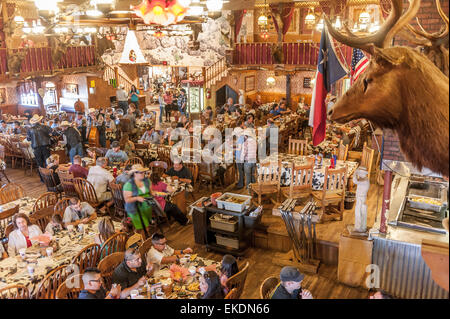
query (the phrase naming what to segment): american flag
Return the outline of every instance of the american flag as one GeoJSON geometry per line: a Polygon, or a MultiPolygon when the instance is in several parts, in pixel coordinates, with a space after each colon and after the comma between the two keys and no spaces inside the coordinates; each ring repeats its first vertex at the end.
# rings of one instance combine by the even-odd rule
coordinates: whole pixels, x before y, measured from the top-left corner
{"type": "Polygon", "coordinates": [[[352,84],[357,80],[359,76],[367,67],[369,63],[369,61],[362,51],[360,49],[354,48],[353,51],[351,67],[352,71],[351,72],[351,84],[352,84]]]}

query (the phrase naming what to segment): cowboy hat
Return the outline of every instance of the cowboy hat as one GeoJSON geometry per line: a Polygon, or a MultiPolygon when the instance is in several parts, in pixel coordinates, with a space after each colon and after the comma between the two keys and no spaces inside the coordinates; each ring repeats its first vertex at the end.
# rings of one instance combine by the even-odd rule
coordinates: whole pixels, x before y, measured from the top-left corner
{"type": "Polygon", "coordinates": [[[60,125],[61,127],[66,126],[71,126],[71,124],[67,121],[62,121],[62,123],[60,125]]]}
{"type": "Polygon", "coordinates": [[[145,172],[149,171],[149,168],[144,167],[140,164],[134,164],[131,169],[130,172],[130,174],[132,174],[136,172],[145,172]]]}
{"type": "Polygon", "coordinates": [[[95,113],[97,110],[94,108],[89,108],[89,113],[95,113]]]}
{"type": "Polygon", "coordinates": [[[44,116],[40,116],[36,114],[30,119],[30,124],[35,124],[41,121],[43,117],[44,116]]]}

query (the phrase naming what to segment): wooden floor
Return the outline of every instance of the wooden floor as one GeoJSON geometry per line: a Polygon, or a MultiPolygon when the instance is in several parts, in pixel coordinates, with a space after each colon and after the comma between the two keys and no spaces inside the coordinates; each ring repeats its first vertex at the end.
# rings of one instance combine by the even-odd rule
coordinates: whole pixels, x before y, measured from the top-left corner
{"type": "MultiPolygon", "coordinates": [[[[367,290],[359,288],[353,288],[337,282],[337,267],[333,266],[321,265],[317,275],[306,275],[303,286],[311,291],[314,297],[318,299],[362,299],[368,296],[367,290]]],[[[240,262],[250,261],[250,270],[246,282],[242,298],[254,299],[259,298],[259,288],[264,279],[270,276],[279,276],[281,267],[272,264],[272,259],[275,251],[254,248],[250,248],[240,262]]],[[[218,261],[220,261],[223,255],[212,252],[207,252],[204,246],[195,244],[192,224],[187,226],[182,227],[175,223],[171,225],[170,229],[165,228],[166,235],[171,246],[176,249],[182,249],[189,246],[201,256],[218,261]]],[[[25,175],[23,169],[7,169],[6,172],[10,180],[23,186],[28,196],[36,198],[47,190],[41,182],[39,178],[35,172],[32,176],[25,175]]],[[[339,222],[332,222],[318,225],[317,230],[318,238],[335,242],[338,242],[340,233],[345,226],[345,224],[352,223],[353,217],[351,211],[346,211],[344,215],[344,220],[339,222]]],[[[381,191],[373,184],[368,197],[369,212],[368,223],[369,227],[373,225],[377,200],[382,194],[382,189],[381,191]]],[[[279,217],[271,216],[270,210],[265,210],[264,221],[272,221],[280,230],[285,232],[284,227],[279,217]]],[[[200,192],[196,194],[196,198],[209,194],[211,192],[204,186],[200,192]]],[[[222,191],[215,187],[213,191],[222,191]]]]}

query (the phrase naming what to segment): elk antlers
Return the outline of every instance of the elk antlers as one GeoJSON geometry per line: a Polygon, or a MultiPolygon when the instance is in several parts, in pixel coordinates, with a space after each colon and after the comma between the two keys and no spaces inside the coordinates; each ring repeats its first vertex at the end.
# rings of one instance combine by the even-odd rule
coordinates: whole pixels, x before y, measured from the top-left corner
{"type": "Polygon", "coordinates": [[[338,41],[351,47],[358,48],[373,54],[374,50],[374,46],[380,48],[385,48],[391,46],[393,37],[417,14],[420,6],[420,0],[410,0],[410,5],[405,13],[402,14],[403,7],[402,0],[392,0],[392,9],[388,17],[376,33],[363,37],[359,37],[347,32],[349,34],[344,34],[334,29],[329,18],[325,16],[324,19],[329,33],[338,41]]]}
{"type": "Polygon", "coordinates": [[[444,31],[440,31],[435,33],[430,33],[425,30],[422,26],[417,17],[416,16],[416,21],[420,29],[420,30],[415,29],[414,27],[409,24],[405,26],[409,29],[409,30],[418,36],[422,37],[428,40],[432,43],[434,43],[443,39],[448,35],[449,31],[449,19],[446,15],[442,8],[439,0],[436,0],[436,4],[438,12],[441,17],[445,23],[445,27],[444,31]]]}

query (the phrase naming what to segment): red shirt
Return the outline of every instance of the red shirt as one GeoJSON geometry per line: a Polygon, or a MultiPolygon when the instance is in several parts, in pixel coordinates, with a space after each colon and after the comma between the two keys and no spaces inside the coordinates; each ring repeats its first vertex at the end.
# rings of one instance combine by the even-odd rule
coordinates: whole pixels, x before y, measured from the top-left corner
{"type": "Polygon", "coordinates": [[[25,236],[26,241],[27,245],[27,249],[28,248],[32,246],[32,244],[28,236],[25,236]]]}
{"type": "Polygon", "coordinates": [[[75,179],[77,177],[86,179],[88,175],[88,170],[80,165],[76,164],[72,164],[69,169],[69,173],[72,173],[75,179]]]}
{"type": "Polygon", "coordinates": [[[165,104],[171,104],[173,100],[171,95],[164,95],[163,97],[165,104]]]}
{"type": "MultiPolygon", "coordinates": [[[[152,184],[151,188],[152,188],[153,191],[164,192],[166,192],[167,186],[168,185],[163,182],[162,181],[157,184],[152,184]]],[[[155,196],[155,201],[156,199],[162,208],[164,210],[166,202],[164,198],[159,196],[155,196]]]]}

